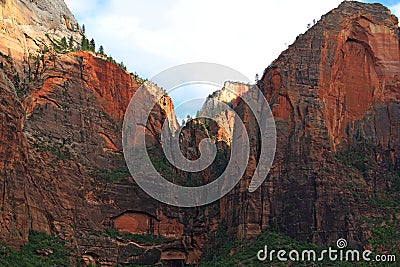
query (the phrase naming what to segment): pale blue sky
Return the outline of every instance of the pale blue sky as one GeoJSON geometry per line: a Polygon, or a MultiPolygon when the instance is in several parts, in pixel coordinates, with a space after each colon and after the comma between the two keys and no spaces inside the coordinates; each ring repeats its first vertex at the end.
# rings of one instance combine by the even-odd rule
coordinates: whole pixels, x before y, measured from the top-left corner
{"type": "MultiPolygon", "coordinates": [[[[65,0],[81,25],[85,24],[87,36],[95,38],[97,46],[103,45],[107,54],[111,54],[118,62],[123,61],[131,72],[136,72],[144,78],[150,78],[165,69],[180,64],[195,62],[211,62],[226,65],[246,75],[250,80],[254,80],[256,73],[262,74],[263,70],[290,44],[294,41],[297,35],[306,31],[308,24],[339,5],[342,0],[285,0],[275,1],[253,0],[241,1],[227,0],[85,0],[65,0]]],[[[191,98],[207,97],[215,88],[197,86],[177,91],[171,95],[176,106],[191,98]]],[[[374,1],[367,0],[363,2],[379,2],[389,7],[396,15],[400,15],[400,0],[374,1]]],[[[184,111],[178,113],[178,117],[186,117],[187,108],[180,108],[184,111]]],[[[191,116],[201,107],[193,107],[191,116]]]]}

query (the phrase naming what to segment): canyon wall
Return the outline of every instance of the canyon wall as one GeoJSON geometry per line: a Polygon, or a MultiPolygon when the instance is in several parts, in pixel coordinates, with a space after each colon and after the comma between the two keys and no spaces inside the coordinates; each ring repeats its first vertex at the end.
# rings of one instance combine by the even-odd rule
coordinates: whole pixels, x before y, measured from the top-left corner
{"type": "MultiPolygon", "coordinates": [[[[27,243],[30,229],[52,234],[67,240],[75,258],[106,266],[118,263],[153,264],[161,262],[174,266],[199,263],[205,248],[213,247],[212,233],[224,224],[232,237],[241,240],[253,240],[259,233],[275,229],[297,239],[328,246],[342,236],[355,247],[366,247],[373,226],[391,224],[398,230],[400,179],[400,61],[398,20],[382,5],[348,1],[322,17],[310,30],[303,34],[267,68],[257,85],[270,103],[277,129],[277,149],[274,164],[265,182],[252,194],[247,189],[258,162],[260,141],[257,124],[249,109],[240,99],[226,92],[230,87],[245,95],[249,85],[232,82],[225,83],[225,88],[211,96],[203,108],[212,108],[214,100],[226,102],[243,120],[250,138],[250,158],[245,174],[236,187],[224,198],[205,207],[179,208],[162,204],[148,196],[133,180],[124,162],[121,137],[123,116],[131,98],[142,84],[142,80],[92,52],[55,52],[52,42],[66,36],[79,40],[83,36],[63,1],[10,1],[1,1],[2,25],[0,52],[0,134],[0,240],[16,248],[27,243]],[[146,242],[135,239],[137,235],[159,239],[146,242]]],[[[223,172],[230,157],[229,132],[233,124],[231,114],[220,114],[226,129],[211,121],[194,119],[181,129],[174,117],[172,101],[162,90],[153,84],[148,84],[150,94],[163,97],[152,111],[146,126],[146,139],[151,146],[149,152],[154,164],[168,179],[185,186],[202,185],[215,179],[223,172]],[[168,113],[172,122],[170,131],[181,130],[181,149],[188,158],[195,159],[199,156],[198,145],[202,139],[211,137],[218,146],[217,160],[207,169],[194,175],[173,168],[162,155],[160,139],[162,125],[168,113]]]]}
{"type": "MultiPolygon", "coordinates": [[[[380,4],[364,4],[348,0],[321,18],[310,30],[303,34],[267,68],[257,85],[269,100],[275,119],[277,130],[277,149],[273,167],[265,182],[255,193],[248,193],[247,186],[254,170],[254,162],[249,164],[246,177],[224,202],[222,217],[240,238],[253,236],[269,228],[278,229],[292,237],[322,245],[330,244],[341,237],[347,238],[353,246],[363,246],[371,234],[372,225],[365,223],[370,219],[378,219],[383,224],[392,222],[398,219],[400,143],[399,137],[400,89],[399,75],[400,71],[399,36],[398,19],[380,4]],[[393,207],[389,207],[383,203],[398,203],[393,207]]],[[[250,136],[257,136],[257,124],[251,115],[246,124],[250,136]]],[[[251,113],[243,102],[235,110],[244,117],[251,113]]],[[[253,149],[259,146],[260,139],[252,139],[253,149]]],[[[252,156],[257,159],[257,150],[252,156]]]]}

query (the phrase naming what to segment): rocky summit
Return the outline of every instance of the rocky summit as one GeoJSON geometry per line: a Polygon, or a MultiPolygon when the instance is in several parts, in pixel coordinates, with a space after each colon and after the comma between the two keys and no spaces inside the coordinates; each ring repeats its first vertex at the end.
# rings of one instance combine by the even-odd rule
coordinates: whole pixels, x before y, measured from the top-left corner
{"type": "MultiPolygon", "coordinates": [[[[219,201],[198,208],[179,208],[158,202],[145,193],[135,182],[125,164],[122,149],[122,125],[125,111],[131,98],[143,83],[148,85],[150,95],[162,98],[150,113],[146,129],[148,152],[156,169],[167,179],[181,185],[194,186],[205,184],[217,178],[224,170],[230,158],[230,141],[227,132],[215,122],[199,118],[190,119],[183,128],[176,122],[171,99],[160,88],[127,71],[125,67],[104,55],[86,48],[86,35],[62,0],[1,0],[0,5],[0,194],[0,266],[30,266],[24,260],[40,261],[35,266],[138,266],[142,265],[175,266],[193,265],[212,266],[257,266],[262,263],[255,260],[257,251],[267,243],[278,248],[295,244],[316,248],[331,246],[340,238],[345,238],[351,247],[395,254],[400,250],[400,37],[397,18],[383,5],[346,1],[325,15],[267,67],[257,84],[269,103],[274,115],[277,132],[277,147],[274,163],[266,180],[255,192],[249,193],[248,186],[259,161],[260,145],[259,128],[249,108],[241,99],[230,94],[226,87],[246,95],[250,86],[230,81],[219,91],[210,96],[198,114],[213,108],[213,100],[225,102],[242,118],[250,139],[250,157],[245,173],[235,188],[219,201]],[[180,131],[181,150],[190,159],[198,159],[200,141],[211,136],[217,147],[217,158],[206,170],[190,174],[173,167],[163,155],[160,138],[163,123],[168,116],[172,122],[170,131],[180,131]]],[[[227,130],[232,128],[232,113],[220,115],[227,130]]]]}

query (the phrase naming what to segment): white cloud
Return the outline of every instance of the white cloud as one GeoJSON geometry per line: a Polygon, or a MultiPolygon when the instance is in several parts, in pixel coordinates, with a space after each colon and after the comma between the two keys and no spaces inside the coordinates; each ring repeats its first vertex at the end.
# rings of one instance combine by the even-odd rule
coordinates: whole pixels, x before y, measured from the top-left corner
{"type": "Polygon", "coordinates": [[[284,50],[286,46],[293,42],[297,35],[305,31],[308,24],[339,4],[341,0],[322,1],[318,0],[296,1],[285,0],[279,1],[235,1],[221,0],[217,1],[209,0],[187,1],[180,0],[160,1],[145,1],[111,0],[107,1],[93,0],[87,1],[65,0],[81,22],[85,24],[88,34],[92,36],[119,60],[123,60],[132,70],[146,76],[157,73],[167,67],[177,64],[196,61],[209,61],[227,65],[243,73],[252,79],[256,73],[262,73],[264,68],[284,50]]]}
{"type": "Polygon", "coordinates": [[[84,16],[88,16],[89,14],[93,12],[93,7],[97,7],[98,3],[98,1],[96,0],[84,0],[86,1],[78,0],[65,0],[65,2],[68,6],[71,11],[72,11],[74,15],[84,16]]]}
{"type": "MultiPolygon", "coordinates": [[[[144,77],[149,78],[167,68],[180,64],[199,61],[206,62],[212,62],[226,65],[246,75],[250,80],[254,80],[256,73],[262,74],[264,69],[290,44],[294,41],[297,35],[307,30],[307,24],[319,18],[333,8],[337,7],[341,0],[306,0],[302,1],[288,0],[274,1],[252,0],[245,1],[227,0],[167,0],[163,1],[149,0],[145,1],[141,0],[66,0],[66,2],[81,24],[85,24],[88,36],[95,38],[97,45],[101,44],[105,47],[106,53],[111,54],[118,61],[123,61],[130,71],[137,72],[144,77]]],[[[209,95],[208,91],[204,89],[204,96],[209,95]]]]}
{"type": "Polygon", "coordinates": [[[400,17],[400,3],[397,4],[391,7],[390,8],[393,14],[397,16],[399,19],[400,17]]]}

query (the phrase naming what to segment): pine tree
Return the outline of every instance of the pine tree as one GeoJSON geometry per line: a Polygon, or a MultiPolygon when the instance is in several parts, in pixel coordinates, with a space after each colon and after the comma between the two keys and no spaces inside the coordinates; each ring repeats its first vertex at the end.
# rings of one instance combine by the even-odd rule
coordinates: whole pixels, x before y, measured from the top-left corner
{"type": "Polygon", "coordinates": [[[122,62],[118,64],[123,70],[127,70],[127,69],[123,62],[122,62]]]}
{"type": "Polygon", "coordinates": [[[85,41],[86,37],[83,35],[82,34],[81,45],[81,50],[86,50],[84,49],[85,41]]]}
{"type": "Polygon", "coordinates": [[[84,35],[85,33],[85,25],[83,23],[82,27],[82,31],[84,35]]]}
{"type": "Polygon", "coordinates": [[[68,46],[69,44],[69,49],[72,50],[73,50],[73,46],[74,40],[72,34],[69,39],[69,42],[68,46]]]}
{"type": "Polygon", "coordinates": [[[66,47],[67,49],[67,41],[65,37],[66,36],[62,37],[61,41],[60,42],[60,46],[65,49],[66,47]]]}
{"type": "Polygon", "coordinates": [[[98,52],[99,54],[104,55],[105,55],[104,49],[102,45],[100,45],[98,52]]]}
{"type": "Polygon", "coordinates": [[[89,42],[87,38],[83,35],[82,37],[81,44],[81,50],[86,51],[89,49],[89,42]]]}
{"type": "Polygon", "coordinates": [[[93,38],[90,40],[89,46],[89,50],[93,52],[95,52],[95,42],[93,38]]]}

